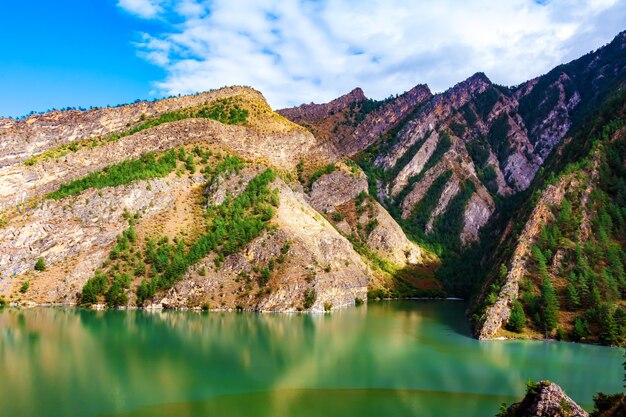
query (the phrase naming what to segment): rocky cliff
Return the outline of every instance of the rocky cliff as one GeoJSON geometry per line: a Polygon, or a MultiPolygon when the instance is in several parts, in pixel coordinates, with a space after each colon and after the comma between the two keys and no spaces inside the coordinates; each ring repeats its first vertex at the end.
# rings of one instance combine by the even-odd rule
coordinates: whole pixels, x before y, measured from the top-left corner
{"type": "Polygon", "coordinates": [[[441,94],[432,95],[426,86],[418,86],[401,96],[374,103],[365,99],[359,90],[325,105],[311,105],[280,111],[285,117],[308,128],[321,140],[333,142],[341,154],[353,156],[366,170],[379,198],[393,213],[397,213],[426,241],[453,242],[452,247],[478,241],[480,232],[496,211],[494,199],[500,200],[525,190],[529,187],[539,169],[575,123],[585,118],[612,90],[624,75],[625,68],[624,51],[626,40],[623,32],[610,44],[573,62],[559,66],[547,74],[512,88],[495,85],[482,73],[478,73],[441,94]]]}

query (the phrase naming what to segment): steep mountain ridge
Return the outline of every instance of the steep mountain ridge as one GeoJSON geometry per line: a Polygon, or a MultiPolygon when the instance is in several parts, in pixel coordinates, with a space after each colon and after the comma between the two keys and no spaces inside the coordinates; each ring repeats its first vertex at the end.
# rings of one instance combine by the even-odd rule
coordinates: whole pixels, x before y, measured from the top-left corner
{"type": "MultiPolygon", "coordinates": [[[[397,98],[369,104],[369,108],[394,108],[394,103],[407,95],[414,95],[416,89],[424,92],[409,111],[398,112],[391,129],[372,131],[370,140],[362,141],[352,137],[354,145],[342,145],[346,155],[354,155],[368,175],[372,192],[417,238],[458,250],[479,239],[480,232],[496,211],[496,202],[527,189],[545,160],[573,126],[583,120],[612,90],[624,75],[626,34],[622,32],[609,44],[576,60],[558,67],[542,76],[511,88],[495,85],[482,73],[478,73],[440,94],[426,94],[427,86],[419,86],[397,98]]],[[[324,141],[329,131],[337,133],[333,142],[345,143],[347,136],[340,133],[346,119],[333,114],[323,119],[323,111],[319,111],[312,132],[318,136],[315,126],[325,125],[324,141]]],[[[308,127],[296,109],[280,110],[287,118],[308,127]]],[[[312,112],[315,105],[307,105],[308,112],[312,112]]],[[[358,99],[367,102],[359,92],[358,99]]]]}
{"type": "Polygon", "coordinates": [[[546,170],[551,176],[537,179],[532,193],[516,211],[503,232],[498,246],[488,258],[488,262],[500,265],[499,272],[489,274],[484,289],[479,297],[474,317],[478,337],[486,339],[497,337],[543,337],[554,336],[565,339],[616,344],[622,342],[626,331],[624,292],[626,283],[624,277],[624,245],[623,196],[625,145],[626,86],[621,86],[593,118],[559,146],[557,153],[546,163],[546,170]]]}
{"type": "Polygon", "coordinates": [[[391,97],[380,102],[366,98],[362,90],[357,88],[345,95],[325,104],[306,104],[294,108],[278,110],[277,113],[311,130],[314,135],[323,142],[331,143],[340,157],[352,156],[362,151],[371,145],[387,132],[392,129],[419,106],[433,96],[426,85],[419,85],[397,97],[391,97]]]}

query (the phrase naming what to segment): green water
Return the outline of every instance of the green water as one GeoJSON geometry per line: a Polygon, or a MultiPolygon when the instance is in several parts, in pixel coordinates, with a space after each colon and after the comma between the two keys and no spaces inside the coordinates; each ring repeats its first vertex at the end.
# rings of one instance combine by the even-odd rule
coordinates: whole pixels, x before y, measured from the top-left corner
{"type": "Polygon", "coordinates": [[[521,399],[527,379],[549,379],[560,383],[571,397],[589,409],[594,391],[619,392],[622,384],[621,350],[612,348],[551,342],[479,342],[471,338],[463,314],[466,305],[460,302],[415,302],[376,303],[327,315],[274,315],[270,314],[118,311],[95,312],[87,310],[44,308],[22,310],[0,309],[0,416],[185,416],[286,416],[494,416],[501,402],[521,399]]]}

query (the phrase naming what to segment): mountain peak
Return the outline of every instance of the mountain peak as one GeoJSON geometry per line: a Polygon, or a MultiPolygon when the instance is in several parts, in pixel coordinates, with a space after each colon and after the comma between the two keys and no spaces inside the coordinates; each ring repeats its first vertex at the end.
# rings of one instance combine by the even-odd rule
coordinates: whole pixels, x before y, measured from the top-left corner
{"type": "Polygon", "coordinates": [[[477,72],[471,76],[466,80],[464,81],[469,82],[479,82],[488,84],[492,84],[491,80],[490,80],[484,72],[477,72]]]}
{"type": "Polygon", "coordinates": [[[310,123],[318,121],[324,118],[341,111],[349,106],[353,103],[362,101],[367,99],[363,91],[360,87],[356,87],[348,93],[341,96],[327,103],[319,104],[312,103],[308,104],[303,104],[297,107],[278,110],[277,113],[297,123],[299,121],[305,121],[310,123]]]}
{"type": "Polygon", "coordinates": [[[349,99],[351,101],[361,101],[367,99],[363,91],[360,87],[357,87],[353,89],[353,90],[337,99],[333,100],[334,101],[339,100],[343,98],[345,99],[349,99]]]}

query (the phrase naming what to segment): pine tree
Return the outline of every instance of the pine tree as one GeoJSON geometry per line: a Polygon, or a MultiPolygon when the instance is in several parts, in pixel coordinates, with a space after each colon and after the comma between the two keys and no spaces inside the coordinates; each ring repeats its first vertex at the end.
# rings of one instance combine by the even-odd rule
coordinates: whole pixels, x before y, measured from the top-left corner
{"type": "Polygon", "coordinates": [[[547,270],[546,259],[540,248],[537,246],[532,246],[532,253],[533,257],[537,264],[537,271],[543,280],[548,279],[549,275],[547,270]]]}
{"type": "Polygon", "coordinates": [[[500,280],[504,280],[505,279],[508,272],[507,268],[505,264],[500,264],[499,269],[499,276],[500,280]]]}
{"type": "Polygon", "coordinates": [[[525,313],[521,304],[517,299],[513,305],[513,306],[506,328],[517,333],[521,333],[525,327],[526,321],[525,313]]]}
{"type": "Polygon", "coordinates": [[[556,327],[558,319],[558,312],[559,304],[554,290],[549,279],[544,279],[542,283],[540,304],[542,313],[541,316],[543,326],[546,332],[550,332],[556,327]]]}
{"type": "Polygon", "coordinates": [[[617,325],[614,318],[613,312],[613,308],[609,304],[603,303],[600,307],[598,313],[598,319],[600,326],[602,330],[600,337],[601,342],[608,345],[612,345],[617,343],[618,339],[618,332],[617,325]]]}
{"type": "Polygon", "coordinates": [[[573,284],[570,282],[568,285],[566,290],[567,294],[567,300],[568,308],[572,311],[576,311],[580,306],[580,298],[578,292],[573,284]]]}
{"type": "Polygon", "coordinates": [[[563,232],[566,236],[571,236],[574,231],[575,231],[576,227],[573,216],[572,211],[572,204],[566,199],[564,199],[559,212],[557,219],[557,223],[559,227],[563,232]]]}
{"type": "Polygon", "coordinates": [[[585,320],[580,318],[581,317],[576,317],[574,321],[574,325],[571,337],[575,341],[579,341],[587,335],[587,324],[585,320]]]}

